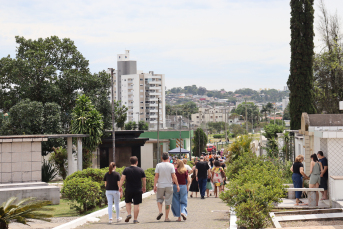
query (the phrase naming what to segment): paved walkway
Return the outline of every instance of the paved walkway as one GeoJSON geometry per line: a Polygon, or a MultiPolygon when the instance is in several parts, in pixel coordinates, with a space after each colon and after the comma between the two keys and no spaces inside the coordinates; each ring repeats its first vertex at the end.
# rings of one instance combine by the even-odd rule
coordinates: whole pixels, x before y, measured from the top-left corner
{"type": "Polygon", "coordinates": [[[138,218],[139,224],[133,224],[133,219],[131,219],[129,223],[125,223],[124,220],[127,214],[125,208],[121,209],[120,214],[123,219],[123,221],[119,223],[108,224],[108,215],[101,217],[100,221],[78,227],[79,228],[93,229],[100,228],[142,228],[157,229],[164,228],[162,229],[173,228],[194,228],[198,229],[205,228],[211,228],[215,229],[224,228],[229,228],[229,207],[218,198],[211,197],[203,199],[197,198],[188,198],[188,216],[186,221],[178,222],[174,221],[178,218],[173,217],[171,210],[169,217],[172,222],[164,222],[164,215],[160,221],[156,220],[158,213],[156,200],[156,196],[154,195],[142,200],[143,202],[140,206],[140,212],[138,218]]]}

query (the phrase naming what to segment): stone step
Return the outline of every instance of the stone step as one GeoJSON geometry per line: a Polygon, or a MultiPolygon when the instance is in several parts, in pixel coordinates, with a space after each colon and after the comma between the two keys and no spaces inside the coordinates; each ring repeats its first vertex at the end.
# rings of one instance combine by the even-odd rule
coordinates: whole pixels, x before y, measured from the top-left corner
{"type": "Polygon", "coordinates": [[[340,213],[335,213],[317,214],[313,214],[299,215],[295,215],[285,216],[275,217],[275,220],[279,221],[291,221],[308,220],[326,219],[328,219],[343,218],[343,214],[342,212],[340,213]]]}
{"type": "Polygon", "coordinates": [[[304,192],[309,191],[324,191],[324,189],[322,188],[286,188],[286,190],[291,191],[306,191],[304,192]]]}
{"type": "Polygon", "coordinates": [[[33,186],[29,187],[25,187],[7,188],[0,189],[0,205],[11,197],[17,197],[17,201],[18,201],[25,198],[33,197],[37,199],[38,200],[48,200],[52,202],[52,204],[59,204],[60,202],[60,188],[56,186],[33,186]]]}
{"type": "Polygon", "coordinates": [[[48,186],[48,183],[42,182],[26,182],[24,183],[12,183],[4,184],[0,184],[0,189],[11,188],[27,187],[42,186],[48,186]]]}

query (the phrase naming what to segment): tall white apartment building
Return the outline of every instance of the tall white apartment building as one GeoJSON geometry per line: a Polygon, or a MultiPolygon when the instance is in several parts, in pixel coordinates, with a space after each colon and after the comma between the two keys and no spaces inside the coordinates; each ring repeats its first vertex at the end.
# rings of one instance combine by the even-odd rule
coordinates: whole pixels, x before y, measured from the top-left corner
{"type": "Polygon", "coordinates": [[[130,55],[129,50],[125,50],[125,54],[117,54],[117,68],[114,81],[115,95],[115,100],[120,100],[122,105],[128,107],[127,121],[135,121],[136,123],[143,120],[149,123],[149,129],[157,129],[158,112],[160,115],[160,128],[166,128],[165,109],[165,74],[154,74],[153,70],[148,73],[143,73],[143,71],[137,71],[137,62],[130,59],[130,55]],[[158,110],[158,99],[160,99],[160,109],[158,110]]]}

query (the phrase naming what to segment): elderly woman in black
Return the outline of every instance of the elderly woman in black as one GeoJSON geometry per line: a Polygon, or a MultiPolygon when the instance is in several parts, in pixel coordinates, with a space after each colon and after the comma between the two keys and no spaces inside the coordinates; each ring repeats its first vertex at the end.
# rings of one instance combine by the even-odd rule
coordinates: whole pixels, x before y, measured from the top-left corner
{"type": "MultiPolygon", "coordinates": [[[[296,158],[294,163],[290,169],[293,173],[292,177],[294,188],[302,188],[303,184],[303,176],[305,179],[309,179],[305,173],[304,172],[304,167],[302,163],[304,160],[304,156],[302,155],[298,155],[296,158]]],[[[301,204],[302,202],[300,200],[302,192],[301,191],[297,191],[295,192],[296,196],[296,202],[295,206],[298,206],[300,202],[301,204]]]]}

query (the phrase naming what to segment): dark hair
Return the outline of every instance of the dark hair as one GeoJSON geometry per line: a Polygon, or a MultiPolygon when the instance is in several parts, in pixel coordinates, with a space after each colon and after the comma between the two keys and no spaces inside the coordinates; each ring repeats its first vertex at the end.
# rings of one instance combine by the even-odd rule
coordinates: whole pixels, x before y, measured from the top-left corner
{"type": "Polygon", "coordinates": [[[323,156],[323,152],[322,151],[318,151],[317,155],[318,154],[322,156],[323,156]]]}
{"type": "Polygon", "coordinates": [[[214,166],[219,167],[221,165],[219,161],[220,160],[215,160],[214,165],[214,166]]]}
{"type": "Polygon", "coordinates": [[[162,158],[163,160],[167,160],[169,157],[169,153],[165,152],[163,153],[162,154],[162,158]]]}
{"type": "Polygon", "coordinates": [[[315,163],[316,161],[317,163],[318,159],[316,154],[312,154],[310,157],[312,158],[315,163]]]}
{"type": "Polygon", "coordinates": [[[130,161],[131,165],[136,164],[138,160],[139,159],[135,156],[131,156],[133,157],[130,157],[130,161]]]}
{"type": "Polygon", "coordinates": [[[111,162],[109,166],[109,174],[111,174],[113,170],[113,168],[117,167],[116,166],[114,162],[111,162]]]}

